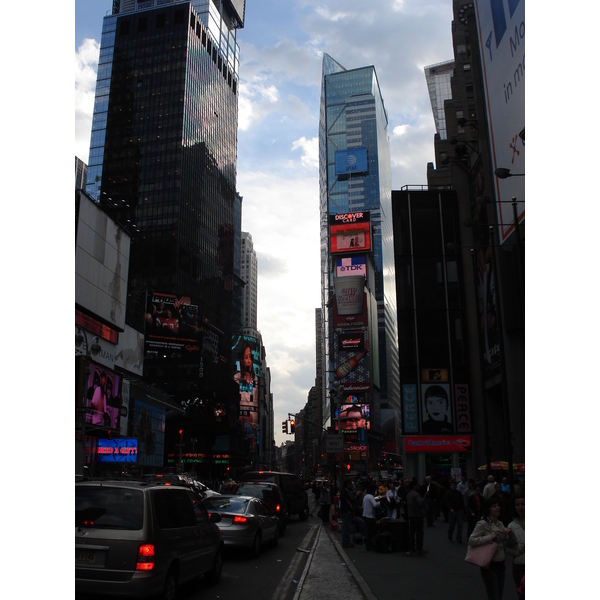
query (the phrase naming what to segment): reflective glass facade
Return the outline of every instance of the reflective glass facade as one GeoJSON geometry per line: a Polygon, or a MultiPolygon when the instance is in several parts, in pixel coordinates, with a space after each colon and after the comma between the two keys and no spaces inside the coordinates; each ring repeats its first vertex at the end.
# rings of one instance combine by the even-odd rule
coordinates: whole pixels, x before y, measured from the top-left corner
{"type": "Polygon", "coordinates": [[[374,66],[347,70],[325,53],[323,60],[319,140],[320,166],[320,206],[322,307],[323,315],[322,324],[324,337],[323,380],[325,394],[329,386],[327,371],[331,371],[331,358],[330,345],[333,338],[333,324],[331,304],[333,281],[333,272],[329,250],[328,218],[330,214],[364,211],[370,211],[376,269],[376,297],[378,305],[380,371],[380,400],[399,407],[399,391],[395,283],[391,205],[391,168],[388,121],[374,66]],[[346,180],[335,175],[335,151],[354,148],[367,148],[368,173],[351,175],[346,180]]]}

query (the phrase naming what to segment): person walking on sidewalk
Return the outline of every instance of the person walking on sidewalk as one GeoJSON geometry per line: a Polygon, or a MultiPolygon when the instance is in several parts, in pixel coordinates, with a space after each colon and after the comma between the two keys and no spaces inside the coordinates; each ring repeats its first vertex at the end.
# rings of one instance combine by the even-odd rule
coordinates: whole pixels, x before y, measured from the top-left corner
{"type": "Polygon", "coordinates": [[[449,519],[448,538],[452,542],[455,525],[457,529],[456,539],[458,543],[462,543],[463,516],[464,502],[461,492],[457,489],[457,485],[456,481],[450,481],[450,488],[446,493],[445,500],[448,506],[449,512],[449,519]]]}
{"type": "Polygon", "coordinates": [[[511,529],[506,528],[499,518],[501,509],[496,498],[489,498],[484,503],[482,517],[477,523],[474,530],[469,539],[468,544],[474,547],[495,542],[498,545],[489,567],[485,568],[481,567],[480,572],[487,592],[488,600],[502,600],[505,580],[505,545],[513,543],[514,535],[511,529]]]}
{"type": "Polygon", "coordinates": [[[352,484],[351,480],[347,479],[344,484],[344,488],[342,494],[340,504],[340,509],[342,520],[342,547],[347,548],[355,546],[351,541],[351,534],[354,525],[359,528],[364,539],[367,537],[367,527],[365,521],[356,515],[357,494],[353,490],[352,484]]]}
{"type": "Polygon", "coordinates": [[[433,481],[431,476],[427,476],[425,482],[424,486],[427,498],[425,504],[425,508],[427,520],[427,526],[431,527],[435,526],[433,522],[437,516],[437,512],[439,508],[437,504],[438,498],[438,488],[437,483],[433,481]]]}
{"type": "Polygon", "coordinates": [[[363,499],[363,512],[362,517],[366,525],[366,532],[365,545],[367,550],[373,550],[373,540],[376,534],[376,511],[380,506],[380,502],[374,498],[374,494],[377,489],[375,483],[370,483],[367,487],[365,495],[363,499]]]}
{"type": "Polygon", "coordinates": [[[423,551],[425,506],[429,492],[421,496],[419,484],[414,480],[409,483],[409,491],[407,497],[407,510],[409,525],[409,553],[422,553],[423,551]]]}
{"type": "Polygon", "coordinates": [[[332,504],[331,495],[330,483],[327,479],[324,483],[320,493],[320,507],[319,516],[321,517],[323,526],[330,523],[331,502],[332,504]]]}

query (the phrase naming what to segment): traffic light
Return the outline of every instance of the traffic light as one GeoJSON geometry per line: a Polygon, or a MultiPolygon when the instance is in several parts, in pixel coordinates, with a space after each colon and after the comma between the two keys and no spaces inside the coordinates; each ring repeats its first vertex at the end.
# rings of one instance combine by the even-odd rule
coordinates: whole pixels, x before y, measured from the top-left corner
{"type": "Polygon", "coordinates": [[[288,423],[287,421],[283,421],[282,424],[282,432],[287,434],[288,432],[288,423]]]}
{"type": "Polygon", "coordinates": [[[350,471],[351,470],[351,466],[350,463],[347,463],[346,468],[347,471],[350,471]]]}
{"type": "Polygon", "coordinates": [[[290,433],[294,433],[295,431],[295,421],[294,419],[290,419],[290,433]]]}
{"type": "Polygon", "coordinates": [[[178,432],[179,436],[179,441],[182,442],[183,438],[183,430],[181,429],[180,428],[178,432]]]}

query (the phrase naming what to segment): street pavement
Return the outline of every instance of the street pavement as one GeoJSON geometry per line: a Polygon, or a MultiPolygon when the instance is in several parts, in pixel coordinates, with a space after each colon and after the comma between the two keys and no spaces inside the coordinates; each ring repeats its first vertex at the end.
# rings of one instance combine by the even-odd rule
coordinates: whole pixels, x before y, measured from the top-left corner
{"type": "MultiPolygon", "coordinates": [[[[440,517],[432,528],[425,525],[424,548],[427,552],[422,555],[410,555],[405,552],[380,553],[366,550],[362,544],[352,548],[341,548],[341,522],[335,532],[330,526],[320,526],[313,552],[303,578],[299,583],[294,600],[336,600],[436,600],[440,598],[468,600],[480,600],[487,597],[479,568],[464,561],[467,548],[466,539],[466,523],[463,527],[463,544],[448,541],[448,525],[440,517]]],[[[504,598],[508,599],[517,597],[511,574],[512,565],[507,558],[504,598]]]]}

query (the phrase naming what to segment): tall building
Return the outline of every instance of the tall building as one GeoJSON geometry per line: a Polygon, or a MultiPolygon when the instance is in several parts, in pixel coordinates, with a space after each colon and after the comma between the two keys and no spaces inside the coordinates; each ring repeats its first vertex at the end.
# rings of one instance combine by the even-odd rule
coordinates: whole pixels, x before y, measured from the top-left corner
{"type": "Polygon", "coordinates": [[[75,156],[75,190],[85,189],[86,185],[87,175],[87,166],[82,160],[75,156]]]}
{"type": "MultiPolygon", "coordinates": [[[[132,234],[126,321],[140,331],[146,326],[146,358],[143,377],[167,390],[179,401],[200,405],[196,429],[184,431],[185,443],[202,452],[218,446],[215,438],[235,430],[235,390],[232,379],[231,336],[242,332],[238,242],[241,228],[241,197],[236,192],[239,46],[236,41],[237,29],[243,27],[245,4],[244,0],[147,0],[140,2],[114,0],[112,14],[104,17],[90,146],[87,193],[132,234]],[[200,413],[210,416],[201,425],[200,413]]],[[[179,442],[167,435],[166,452],[179,442]]],[[[233,448],[234,442],[221,440],[219,448],[233,448]]]]}
{"type": "Polygon", "coordinates": [[[256,253],[253,246],[252,235],[247,232],[242,232],[241,237],[241,254],[240,275],[245,284],[243,292],[244,330],[251,330],[256,333],[248,333],[257,337],[257,303],[258,281],[258,265],[256,253]]]}
{"type": "MultiPolygon", "coordinates": [[[[319,137],[320,175],[320,216],[323,353],[323,407],[327,406],[335,382],[336,362],[340,357],[335,340],[339,338],[333,299],[338,260],[344,260],[344,252],[333,255],[330,221],[337,215],[355,215],[365,236],[370,238],[369,249],[356,261],[366,267],[355,266],[367,277],[365,294],[370,322],[368,327],[362,321],[362,345],[368,355],[369,365],[365,365],[361,398],[371,412],[372,438],[374,442],[379,426],[379,410],[388,405],[399,410],[400,397],[399,388],[395,282],[391,201],[391,169],[388,120],[375,69],[371,66],[348,70],[325,53],[323,59],[319,137]],[[372,269],[372,284],[367,280],[372,269]]],[[[347,247],[349,256],[358,247],[347,247]]],[[[362,297],[362,285],[357,295],[362,297]]]]}
{"type": "Polygon", "coordinates": [[[442,140],[447,138],[444,102],[452,98],[451,87],[451,81],[454,71],[454,61],[447,61],[445,62],[425,67],[425,74],[433,113],[436,132],[442,140]]]}

